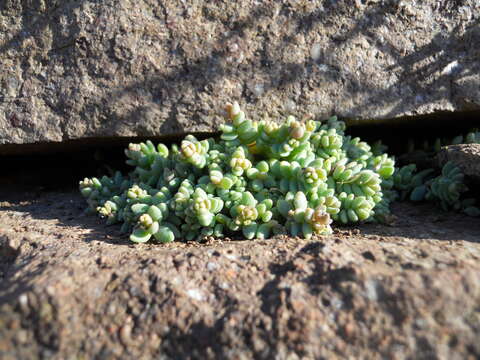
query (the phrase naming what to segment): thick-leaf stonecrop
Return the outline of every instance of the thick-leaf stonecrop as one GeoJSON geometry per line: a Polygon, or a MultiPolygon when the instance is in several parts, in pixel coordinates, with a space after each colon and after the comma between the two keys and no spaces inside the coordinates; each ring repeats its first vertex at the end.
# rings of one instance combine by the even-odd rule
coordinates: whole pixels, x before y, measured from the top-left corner
{"type": "Polygon", "coordinates": [[[478,217],[480,214],[476,198],[472,196],[465,182],[465,177],[460,168],[453,163],[449,161],[441,168],[440,175],[435,169],[429,168],[418,171],[415,164],[406,165],[400,168],[396,168],[393,176],[390,181],[390,190],[384,187],[384,196],[392,200],[398,199],[403,200],[408,199],[415,202],[428,201],[436,203],[445,211],[460,211],[470,216],[478,217]]]}
{"type": "MultiPolygon", "coordinates": [[[[389,181],[391,184],[391,188],[397,190],[391,192],[384,186],[384,194],[391,199],[396,199],[403,200],[408,199],[415,202],[427,200],[438,204],[443,210],[448,211],[453,210],[463,212],[468,215],[477,217],[480,216],[480,210],[477,199],[473,197],[465,182],[465,177],[460,168],[456,166],[453,162],[448,162],[440,169],[440,173],[435,169],[430,168],[418,171],[415,164],[406,165],[400,168],[396,168],[394,176],[389,181]]],[[[414,139],[408,139],[407,144],[407,152],[417,152],[424,153],[425,158],[434,157],[444,146],[460,144],[480,144],[480,133],[477,129],[473,129],[465,135],[458,135],[454,137],[441,138],[437,138],[432,141],[424,140],[419,144],[415,144],[414,139]]]]}
{"type": "MultiPolygon", "coordinates": [[[[383,221],[389,213],[389,203],[398,196],[394,186],[412,181],[420,187],[422,175],[413,175],[412,171],[402,170],[395,176],[395,160],[384,153],[384,147],[379,144],[372,147],[358,138],[352,138],[344,134],[345,124],[333,117],[324,123],[312,120],[300,121],[289,115],[283,123],[249,120],[236,102],[226,106],[227,123],[221,125],[221,137],[199,140],[190,134],[177,146],[154,145],[151,141],[129,145],[125,152],[128,164],[135,168],[126,178],[118,172],[112,177],[86,179],[80,182],[80,191],[86,199],[90,209],[106,219],[109,224],[122,223],[122,231],[131,233],[130,238],[133,242],[188,240],[201,239],[208,236],[221,237],[239,232],[247,239],[266,238],[282,233],[309,238],[313,235],[331,234],[331,222],[350,223],[365,221],[383,221]]],[[[432,191],[442,192],[446,184],[432,185],[432,191]]]]}

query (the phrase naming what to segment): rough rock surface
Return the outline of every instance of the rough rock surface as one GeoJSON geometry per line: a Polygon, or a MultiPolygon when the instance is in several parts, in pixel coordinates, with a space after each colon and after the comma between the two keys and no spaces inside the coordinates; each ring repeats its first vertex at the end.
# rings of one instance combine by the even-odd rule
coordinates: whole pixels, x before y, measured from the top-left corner
{"type": "Polygon", "coordinates": [[[410,1],[384,0],[307,0],[224,1],[144,0],[2,0],[0,7],[0,144],[33,143],[92,137],[171,134],[186,131],[208,131],[217,129],[218,113],[226,101],[239,100],[253,117],[282,113],[315,114],[321,118],[334,113],[350,119],[380,119],[442,111],[478,110],[480,106],[480,3],[476,0],[442,0],[410,1]]]}
{"type": "Polygon", "coordinates": [[[336,358],[375,359],[476,359],[480,357],[480,223],[462,215],[440,212],[429,206],[396,205],[393,210],[398,219],[392,226],[366,225],[356,228],[337,228],[334,235],[309,241],[281,237],[265,241],[215,241],[205,244],[133,245],[118,235],[116,227],[107,227],[94,217],[82,215],[83,201],[76,193],[47,193],[39,191],[12,191],[4,188],[0,193],[0,356],[4,359],[139,359],[143,358],[174,359],[332,359],[336,358]]]}
{"type": "Polygon", "coordinates": [[[443,148],[437,155],[438,165],[443,166],[446,162],[451,161],[455,163],[462,171],[465,175],[478,184],[480,184],[480,144],[461,144],[457,145],[451,145],[443,148]]]}

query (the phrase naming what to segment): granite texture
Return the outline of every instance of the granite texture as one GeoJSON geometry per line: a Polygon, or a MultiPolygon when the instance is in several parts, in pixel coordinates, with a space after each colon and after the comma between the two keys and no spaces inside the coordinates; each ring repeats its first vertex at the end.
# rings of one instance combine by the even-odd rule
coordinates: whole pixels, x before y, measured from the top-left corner
{"type": "Polygon", "coordinates": [[[309,114],[322,118],[333,114],[359,121],[377,120],[444,111],[470,111],[480,109],[480,3],[476,0],[377,1],[269,0],[262,1],[104,0],[3,0],[0,4],[0,144],[21,144],[116,136],[154,136],[186,132],[216,130],[225,101],[238,100],[253,118],[268,116],[281,119],[287,112],[302,116],[309,114]]]}
{"type": "Polygon", "coordinates": [[[449,160],[460,168],[462,172],[466,175],[468,180],[474,183],[476,189],[480,183],[480,144],[460,144],[458,145],[452,145],[444,147],[441,150],[437,155],[437,161],[439,166],[445,165],[449,160]]]}

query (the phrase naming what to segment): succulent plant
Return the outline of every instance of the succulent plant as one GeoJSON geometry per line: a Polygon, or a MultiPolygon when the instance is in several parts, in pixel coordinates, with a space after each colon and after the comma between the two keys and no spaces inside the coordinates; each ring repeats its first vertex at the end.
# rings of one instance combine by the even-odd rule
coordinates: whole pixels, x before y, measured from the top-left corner
{"type": "Polygon", "coordinates": [[[462,193],[468,189],[464,183],[464,175],[458,167],[454,165],[454,163],[449,161],[443,166],[441,175],[431,180],[428,187],[426,195],[426,200],[433,200],[438,199],[443,209],[448,211],[451,207],[458,209],[460,208],[460,198],[462,193]]]}
{"type": "MultiPolygon", "coordinates": [[[[398,195],[402,201],[407,198],[412,201],[416,202],[425,200],[438,203],[444,211],[452,210],[461,211],[470,216],[480,216],[480,210],[477,206],[477,202],[475,198],[465,197],[468,193],[468,188],[464,180],[464,175],[459,168],[453,162],[448,162],[441,168],[441,173],[435,176],[435,169],[429,168],[417,172],[416,165],[412,164],[407,165],[395,170],[391,187],[398,191],[389,199],[394,199],[398,195]]],[[[383,193],[389,194],[388,190],[383,193]]]]}
{"type": "MultiPolygon", "coordinates": [[[[334,116],[325,122],[311,120],[301,121],[290,115],[282,122],[248,120],[238,103],[226,105],[226,123],[220,126],[221,137],[201,140],[192,135],[186,136],[179,146],[154,145],[151,141],[129,145],[125,152],[128,164],[134,167],[128,178],[117,172],[113,177],[87,178],[80,182],[80,191],[87,201],[90,211],[96,212],[110,224],[122,222],[122,231],[131,232],[130,239],[135,242],[155,241],[164,243],[176,240],[193,240],[209,236],[222,237],[240,231],[246,239],[269,237],[281,233],[309,238],[313,235],[331,234],[333,220],[344,224],[362,221],[384,221],[388,215],[390,202],[398,197],[416,200],[438,198],[443,205],[456,207],[463,189],[461,175],[449,165],[439,179],[433,179],[430,170],[417,173],[414,165],[397,169],[393,158],[384,153],[385,147],[379,143],[371,147],[360,139],[344,136],[345,124],[334,116]]],[[[472,213],[476,211],[472,203],[467,201],[460,206],[472,213]]]]}

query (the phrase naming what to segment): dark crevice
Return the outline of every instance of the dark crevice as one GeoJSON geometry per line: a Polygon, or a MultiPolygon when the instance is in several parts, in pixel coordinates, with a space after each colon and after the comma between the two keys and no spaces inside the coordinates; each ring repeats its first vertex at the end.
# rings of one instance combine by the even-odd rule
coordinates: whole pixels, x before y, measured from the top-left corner
{"type": "MultiPolygon", "coordinates": [[[[76,187],[80,179],[93,176],[112,175],[113,171],[118,170],[126,173],[132,169],[125,164],[124,149],[132,142],[138,142],[150,140],[156,144],[160,142],[168,144],[179,143],[186,134],[180,132],[172,135],[151,137],[95,137],[47,143],[25,144],[10,144],[0,145],[0,159],[3,171],[0,177],[0,184],[31,185],[53,190],[65,187],[76,187]]],[[[415,116],[383,120],[373,120],[369,122],[359,122],[354,120],[344,119],[348,125],[347,134],[360,137],[364,140],[370,142],[380,140],[389,147],[389,154],[400,155],[406,152],[408,139],[412,139],[420,147],[426,139],[432,143],[436,137],[451,138],[460,134],[464,134],[475,128],[480,128],[480,112],[448,113],[444,112],[430,115],[415,116]]],[[[219,132],[198,132],[193,134],[198,138],[217,137],[219,132]]]]}
{"type": "MultiPolygon", "coordinates": [[[[117,170],[127,174],[132,168],[125,164],[124,149],[128,147],[128,143],[150,140],[156,144],[160,142],[168,144],[179,142],[186,134],[173,134],[168,136],[156,137],[103,137],[69,140],[61,142],[16,145],[12,144],[0,145],[0,161],[3,170],[0,176],[0,185],[19,185],[34,186],[48,190],[55,190],[76,187],[81,179],[94,176],[111,175],[117,170]]],[[[216,133],[193,133],[197,138],[201,139],[219,135],[216,133]]]]}
{"type": "Polygon", "coordinates": [[[440,112],[433,114],[414,116],[408,116],[389,119],[380,119],[360,122],[360,121],[345,119],[348,126],[347,132],[354,136],[358,136],[367,142],[380,140],[389,147],[388,152],[395,155],[399,155],[404,154],[407,150],[407,140],[411,138],[418,147],[426,140],[434,141],[437,138],[447,138],[451,139],[457,135],[464,134],[476,128],[480,130],[480,111],[471,111],[469,112],[440,112]]]}
{"type": "MultiPolygon", "coordinates": [[[[42,154],[41,155],[58,153],[64,151],[68,152],[79,151],[90,148],[124,147],[133,142],[139,142],[149,140],[156,142],[162,142],[168,144],[177,142],[184,137],[187,133],[180,132],[167,135],[159,136],[144,136],[122,137],[104,136],[106,137],[88,137],[77,139],[66,140],[59,142],[46,142],[19,144],[0,144],[0,159],[10,156],[26,156],[42,154]]],[[[220,133],[214,132],[190,132],[195,136],[200,139],[218,135],[220,133]]]]}

